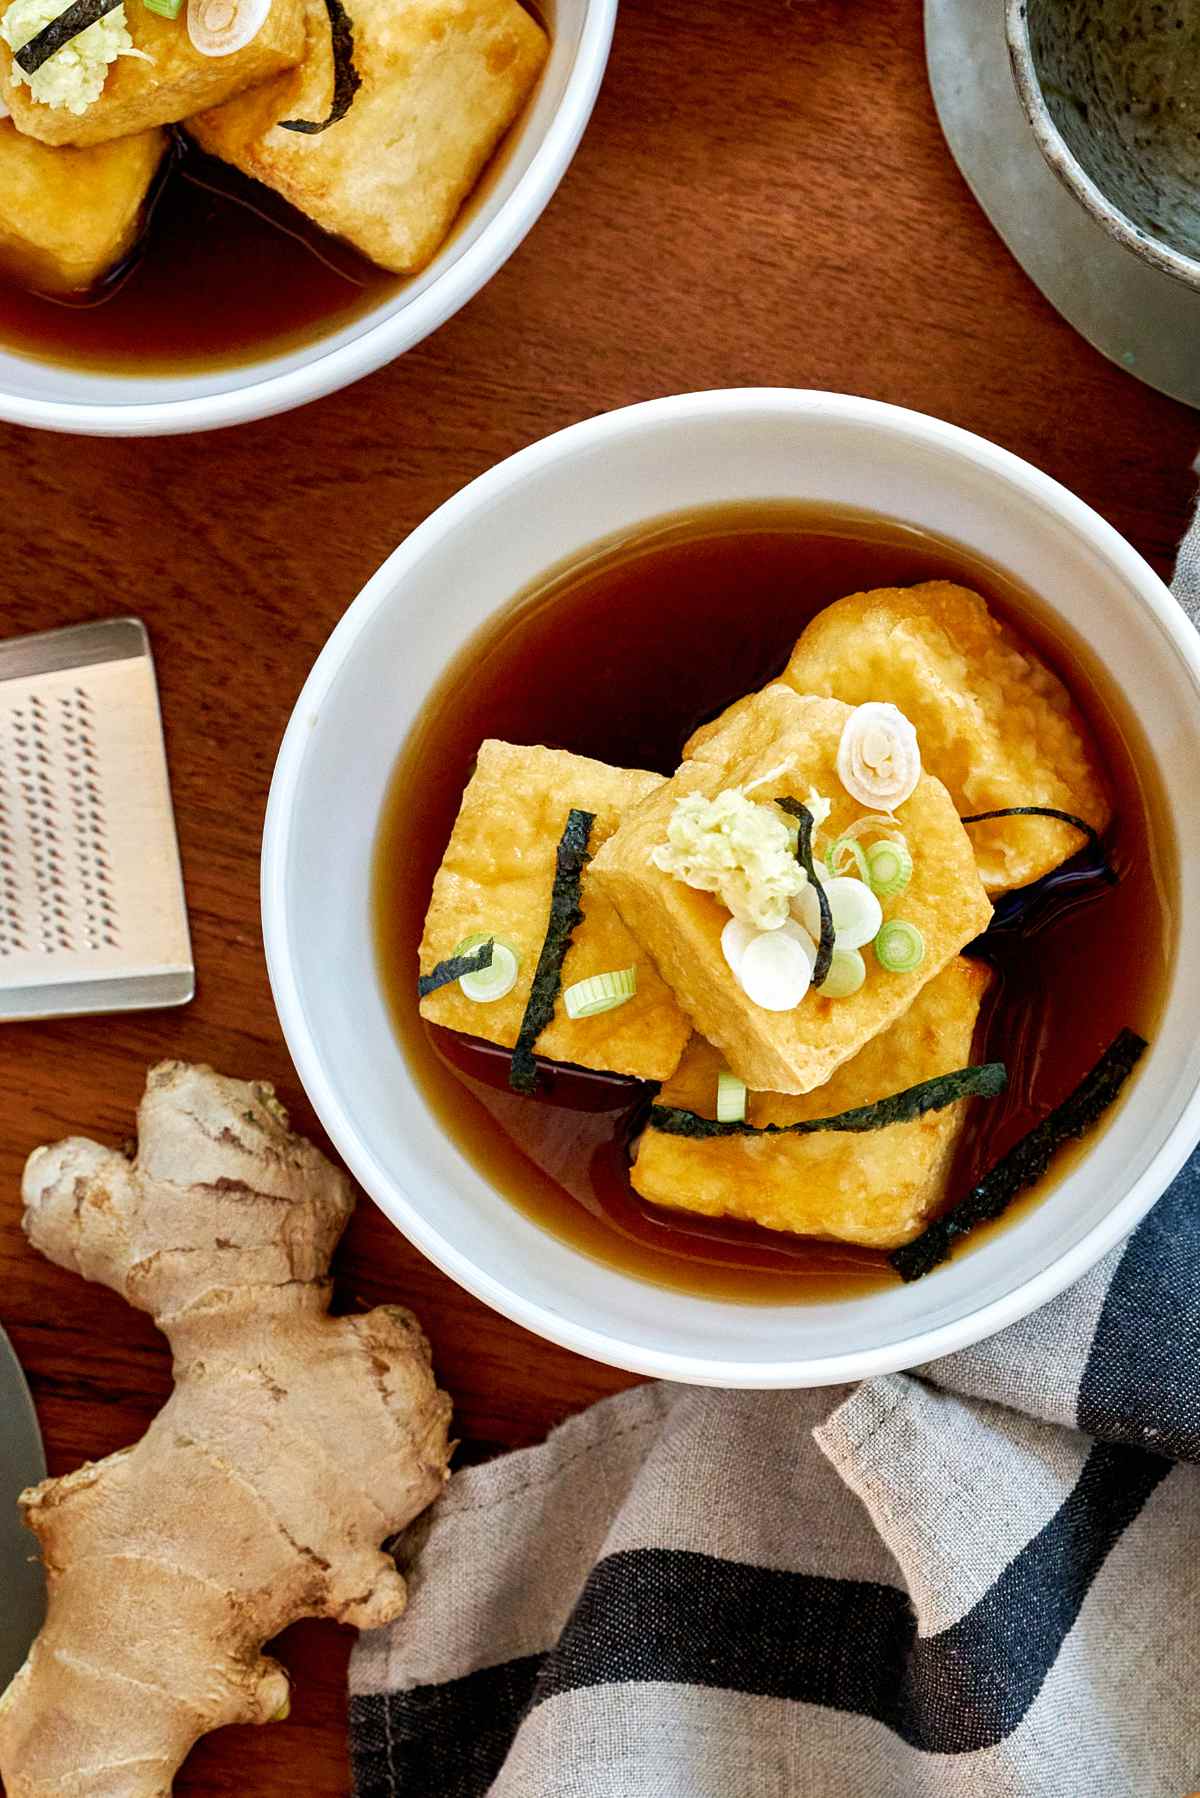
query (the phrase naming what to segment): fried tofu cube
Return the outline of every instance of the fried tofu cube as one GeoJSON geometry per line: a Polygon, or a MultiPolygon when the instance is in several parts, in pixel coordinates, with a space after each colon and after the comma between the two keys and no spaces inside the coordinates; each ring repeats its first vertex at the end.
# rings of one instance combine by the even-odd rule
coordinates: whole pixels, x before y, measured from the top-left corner
{"type": "Polygon", "coordinates": [[[813,789],[831,801],[831,813],[819,840],[830,843],[864,813],[836,777],[836,757],[843,726],[852,708],[835,700],[802,697],[778,685],[757,696],[704,751],[711,759],[693,759],[635,806],[592,863],[591,874],[652,958],[701,1035],[718,1047],[731,1070],[752,1089],[802,1095],[825,1083],[834,1071],[906,1010],[919,992],[988,923],[992,910],[979,878],[969,839],[941,782],[926,773],[896,816],[912,849],[915,867],[911,884],[899,897],[882,900],[884,920],[899,916],[916,926],[924,940],[925,956],[915,971],[903,975],[887,971],[866,950],[867,979],[856,994],[829,1000],[812,988],[791,1012],[768,1011],[751,1002],[722,955],[721,934],[730,914],[715,895],[693,889],[652,864],[652,851],[667,841],[667,827],[678,797],[700,793],[706,798],[770,777],[760,796],[807,800],[813,789]]]}
{"type": "Polygon", "coordinates": [[[97,283],[128,254],[138,236],[145,199],[166,148],[166,134],[156,130],[85,150],[53,148],[21,135],[10,121],[0,121],[0,266],[21,285],[50,294],[82,293],[97,283]]]}
{"type": "Polygon", "coordinates": [[[188,130],[203,148],[271,187],[327,231],[339,235],[384,269],[403,274],[418,272],[433,258],[491,155],[521,110],[547,58],[546,33],[516,0],[357,0],[353,6],[354,64],[362,81],[344,117],[317,134],[283,129],[283,120],[321,121],[329,116],[335,87],[330,22],[322,0],[310,0],[308,46],[302,66],[285,78],[189,121],[188,130]]]}
{"type": "MultiPolygon", "coordinates": [[[[1111,817],[1111,801],[1089,733],[1063,684],[1034,651],[991,613],[981,595],[948,581],[931,581],[905,589],[880,589],[848,596],[820,611],[801,635],[782,679],[800,693],[833,697],[854,705],[880,700],[896,704],[916,726],[924,765],[946,785],[961,816],[1023,804],[1064,809],[1102,831],[1111,817]]],[[[985,887],[994,895],[1025,885],[1059,865],[1082,846],[1079,831],[1052,819],[1016,818],[968,827],[985,887]]],[[[690,755],[737,709],[697,733],[684,751],[690,755]]]]}
{"type": "MultiPolygon", "coordinates": [[[[520,962],[517,984],[504,999],[484,1004],[470,1001],[456,982],[421,1000],[421,1014],[431,1022],[510,1048],[515,1045],[547,927],[557,848],[571,807],[593,812],[592,853],[611,836],[626,810],[665,782],[655,773],[622,769],[560,751],[487,740],[482,746],[443,861],[435,879],[420,950],[420,971],[427,973],[473,932],[493,932],[518,951],[520,962]]],[[[563,988],[596,974],[637,966],[637,994],[619,1008],[588,1018],[569,1020],[560,1003],[535,1048],[548,1059],[649,1080],[664,1080],[676,1067],[692,1029],[646,953],[630,934],[586,868],[581,885],[582,922],[577,926],[563,965],[563,988]]]]}
{"type": "MultiPolygon", "coordinates": [[[[0,41],[0,72],[4,97],[18,130],[46,144],[84,146],[94,145],[174,122],[219,103],[298,64],[305,50],[306,0],[273,0],[262,28],[251,42],[232,54],[216,57],[201,54],[190,42],[185,17],[168,20],[139,3],[126,6],[128,28],[139,56],[121,56],[110,68],[101,96],[80,115],[34,100],[28,86],[13,80],[12,51],[0,41]]],[[[84,208],[77,199],[73,211],[78,217],[84,208]]]]}
{"type": "Polygon", "coordinates": [[[795,704],[796,690],[781,680],[730,705],[718,718],[695,732],[684,747],[685,761],[693,760],[722,766],[739,760],[794,730],[801,716],[795,704]]]}
{"type": "MultiPolygon", "coordinates": [[[[647,1128],[640,1140],[631,1179],[636,1190],[653,1204],[712,1217],[737,1218],[770,1229],[888,1249],[910,1241],[949,1197],[948,1183],[969,1099],[914,1121],[856,1134],[831,1132],[800,1136],[691,1139],[647,1128]]],[[[859,1107],[970,1063],[973,1033],[990,974],[983,965],[958,956],[924,986],[908,1010],[841,1067],[824,1086],[801,1098],[754,1093],[748,1097],[747,1120],[754,1125],[786,1125],[859,1107]]],[[[661,1103],[713,1117],[721,1053],[699,1038],[693,1038],[674,1077],[662,1088],[661,1103]]]]}

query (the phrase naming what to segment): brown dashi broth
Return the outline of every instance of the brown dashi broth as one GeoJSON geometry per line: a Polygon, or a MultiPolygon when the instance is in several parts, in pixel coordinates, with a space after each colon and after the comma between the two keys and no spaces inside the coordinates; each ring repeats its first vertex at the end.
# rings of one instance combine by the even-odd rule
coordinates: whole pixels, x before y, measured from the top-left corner
{"type": "Polygon", "coordinates": [[[141,239],[125,263],[85,296],[53,297],[30,291],[0,272],[0,345],[51,362],[106,374],[183,374],[236,366],[268,353],[283,353],[350,324],[401,286],[400,278],[372,265],[349,246],[327,235],[273,192],[178,137],[161,172],[141,239]]]}
{"type": "Polygon", "coordinates": [[[1010,1082],[1003,1099],[973,1105],[950,1187],[952,1200],[1076,1085],[1124,1025],[1152,1039],[1170,963],[1168,839],[1154,790],[1130,748],[1132,732],[1118,695],[1051,633],[1035,599],[961,548],[870,515],[780,503],[715,509],[650,525],[630,540],[603,546],[546,579],[478,634],[435,689],[396,766],[376,848],[375,919],[380,972],[408,1065],[442,1127],[498,1191],[552,1233],[604,1262],[664,1286],[752,1302],[824,1299],[895,1281],[881,1252],[656,1208],[633,1191],[628,1176],[630,1146],[656,1089],[631,1079],[553,1068],[535,1099],[508,1090],[508,1052],[427,1024],[416,1008],[418,948],[430,892],[480,743],[486,736],[559,748],[618,765],[674,773],[683,743],[697,725],[780,673],[805,622],[826,605],[854,591],[945,577],[980,591],[1068,683],[1107,767],[1116,815],[1106,843],[1120,883],[1052,876],[1049,893],[1027,927],[998,939],[989,956],[998,973],[981,1020],[974,1058],[1005,1060],[1010,1082]]]}

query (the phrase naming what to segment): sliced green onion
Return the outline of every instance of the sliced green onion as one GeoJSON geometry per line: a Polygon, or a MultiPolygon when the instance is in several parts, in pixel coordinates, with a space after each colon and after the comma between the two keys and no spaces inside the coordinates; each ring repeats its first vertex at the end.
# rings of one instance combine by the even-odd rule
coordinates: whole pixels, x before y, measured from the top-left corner
{"type": "Polygon", "coordinates": [[[817,953],[817,943],[806,927],[790,917],[781,928],[781,933],[790,937],[802,947],[809,962],[810,970],[814,967],[817,953]]]}
{"type": "Polygon", "coordinates": [[[807,934],[798,928],[793,936],[785,926],[778,930],[760,932],[746,948],[737,977],[742,990],[754,1005],[772,1012],[792,1011],[802,1001],[810,986],[815,964],[806,946],[807,934]]]}
{"type": "Polygon", "coordinates": [[[492,955],[488,967],[463,973],[457,981],[464,996],[476,1003],[492,1003],[506,996],[516,983],[520,961],[519,954],[511,945],[488,933],[472,933],[459,944],[454,953],[455,958],[466,956],[485,942],[492,942],[492,955]]]}
{"type": "Polygon", "coordinates": [[[836,945],[846,949],[861,948],[875,939],[883,923],[883,914],[879,900],[865,882],[852,876],[837,876],[827,882],[825,888],[831,913],[836,945]]]}
{"type": "MultiPolygon", "coordinates": [[[[454,950],[454,956],[467,955],[486,942],[496,942],[505,940],[497,938],[494,932],[481,930],[470,933],[461,940],[454,950]]],[[[512,944],[506,944],[510,949],[512,944]]]]}
{"type": "Polygon", "coordinates": [[[716,1119],[724,1123],[745,1121],[748,1091],[746,1083],[727,1070],[723,1069],[718,1073],[716,1101],[716,1119]]]}
{"type": "Polygon", "coordinates": [[[872,832],[876,832],[904,841],[904,834],[897,819],[889,813],[866,813],[853,822],[841,833],[843,837],[853,840],[872,832]]]}
{"type": "Polygon", "coordinates": [[[874,891],[881,897],[896,897],[905,891],[911,880],[913,868],[912,857],[905,842],[891,838],[884,838],[867,852],[868,873],[865,877],[874,891]]]}
{"type": "Polygon", "coordinates": [[[839,999],[851,996],[863,986],[866,976],[866,965],[858,949],[846,949],[835,946],[828,975],[820,990],[822,998],[839,999]]]}
{"type": "Polygon", "coordinates": [[[423,1000],[445,987],[452,985],[464,975],[491,967],[494,944],[492,938],[478,935],[471,941],[478,945],[465,955],[454,955],[439,962],[429,973],[418,977],[417,986],[418,997],[423,1000]]]}
{"type": "Polygon", "coordinates": [[[840,876],[848,871],[848,864],[853,864],[854,871],[862,881],[869,882],[868,856],[854,838],[845,835],[838,838],[826,851],[825,862],[831,875],[840,876]]]}
{"type": "Polygon", "coordinates": [[[735,976],[739,974],[742,959],[746,949],[758,933],[755,927],[741,920],[731,917],[724,927],[720,939],[723,956],[735,976]]]}
{"type": "Polygon", "coordinates": [[[816,887],[822,883],[818,880],[810,881],[792,901],[791,908],[794,917],[809,936],[814,943],[819,942],[823,928],[822,913],[816,887]]]}
{"type": "Polygon", "coordinates": [[[888,972],[905,973],[914,971],[924,959],[925,945],[922,934],[916,926],[905,920],[895,919],[885,923],[875,939],[874,946],[878,961],[888,972]]]}
{"type": "Polygon", "coordinates": [[[564,1010],[570,1019],[589,1018],[615,1009],[626,1003],[636,994],[638,986],[636,965],[622,970],[606,972],[586,978],[571,985],[563,993],[564,1010]]]}
{"type": "Polygon", "coordinates": [[[183,0],[141,0],[146,9],[162,17],[172,20],[178,18],[183,6],[183,0]]]}

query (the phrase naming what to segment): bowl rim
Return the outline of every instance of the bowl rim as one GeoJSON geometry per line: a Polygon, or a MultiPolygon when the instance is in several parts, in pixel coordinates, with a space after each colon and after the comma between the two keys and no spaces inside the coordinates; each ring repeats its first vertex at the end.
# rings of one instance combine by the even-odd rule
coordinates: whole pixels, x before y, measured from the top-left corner
{"type": "MultiPolygon", "coordinates": [[[[300,366],[217,392],[172,399],[122,402],[44,399],[0,391],[0,421],[70,434],[123,437],[166,435],[219,429],[275,416],[331,394],[382,368],[446,323],[491,280],[537,222],[564,177],[590,119],[607,66],[619,0],[585,0],[582,30],[562,98],[530,163],[511,194],[475,240],[409,306],[369,327],[336,349],[324,350],[320,337],[310,346],[312,353],[300,366]]],[[[9,352],[30,365],[41,366],[39,359],[9,352]]]]}
{"type": "Polygon", "coordinates": [[[605,445],[648,424],[705,422],[746,413],[832,418],[922,439],[1020,487],[1034,502],[1092,541],[1127,580],[1133,601],[1145,608],[1170,641],[1200,696],[1200,636],[1164,583],[1116,529],[1068,489],[1018,456],[960,427],[919,412],[856,396],[787,388],[743,388],[685,394],[647,401],[588,419],[533,443],[479,476],[436,509],[385,560],[335,626],[297,699],[279,750],[267,803],[261,866],[262,925],[270,985],[287,1047],[315,1112],[355,1178],[395,1226],[437,1267],[492,1309],[557,1345],[627,1371],[694,1384],[739,1389],[793,1389],[852,1381],[913,1367],[968,1346],[1025,1317],[1073,1284],[1132,1231],[1177,1174],[1200,1138],[1200,1086],[1192,1094],[1142,1177],[1079,1242],[1003,1296],[962,1317],[876,1349],[733,1365],[720,1359],[653,1350],[568,1318],[526,1298],[453,1248],[376,1158],[343,1108],[308,1026],[293,966],[286,897],[292,814],[310,734],[309,725],[373,616],[402,590],[403,576],[468,515],[496,504],[507,490],[578,447],[605,445]]]}
{"type": "Polygon", "coordinates": [[[1200,257],[1192,257],[1139,227],[1093,180],[1068,144],[1049,111],[1033,55],[1028,24],[1028,0],[1005,0],[1005,22],[1010,62],[1017,91],[1039,147],[1048,165],[1093,219],[1116,240],[1156,268],[1191,287],[1200,289],[1200,257]]]}

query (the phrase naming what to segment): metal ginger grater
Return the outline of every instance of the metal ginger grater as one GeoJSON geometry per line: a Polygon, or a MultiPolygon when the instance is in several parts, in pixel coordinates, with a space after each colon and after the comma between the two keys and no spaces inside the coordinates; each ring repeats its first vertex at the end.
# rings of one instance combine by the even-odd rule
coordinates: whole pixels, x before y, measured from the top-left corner
{"type": "Polygon", "coordinates": [[[194,994],[194,972],[153,662],[145,626],[137,619],[121,618],[0,642],[0,1021],[150,1008],[186,1003],[194,994]]]}

